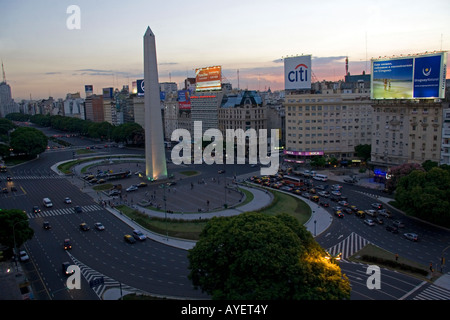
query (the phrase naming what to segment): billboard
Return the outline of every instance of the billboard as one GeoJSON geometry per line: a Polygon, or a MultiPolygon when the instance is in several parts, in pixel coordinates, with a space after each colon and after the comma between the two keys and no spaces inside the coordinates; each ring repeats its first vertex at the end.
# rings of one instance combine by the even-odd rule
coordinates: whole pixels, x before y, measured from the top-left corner
{"type": "Polygon", "coordinates": [[[85,85],[85,89],[86,97],[88,97],[92,95],[93,93],[93,85],[85,85]]]}
{"type": "Polygon", "coordinates": [[[137,85],[137,95],[140,96],[144,96],[144,79],[139,79],[136,81],[137,85]]]}
{"type": "Polygon", "coordinates": [[[311,77],[312,73],[311,68],[311,55],[304,55],[300,56],[284,58],[285,85],[285,89],[288,90],[307,89],[311,89],[311,77]]]}
{"type": "Polygon", "coordinates": [[[371,65],[371,99],[422,99],[445,98],[445,91],[447,56],[447,52],[441,52],[437,53],[404,57],[383,59],[373,59],[371,65]]]}
{"type": "Polygon", "coordinates": [[[196,91],[221,90],[221,66],[211,66],[213,67],[200,68],[196,69],[195,73],[196,75],[196,91]]]}
{"type": "Polygon", "coordinates": [[[114,89],[111,87],[107,88],[103,88],[102,93],[103,91],[103,98],[108,99],[108,98],[111,99],[113,98],[113,95],[114,89]]]}

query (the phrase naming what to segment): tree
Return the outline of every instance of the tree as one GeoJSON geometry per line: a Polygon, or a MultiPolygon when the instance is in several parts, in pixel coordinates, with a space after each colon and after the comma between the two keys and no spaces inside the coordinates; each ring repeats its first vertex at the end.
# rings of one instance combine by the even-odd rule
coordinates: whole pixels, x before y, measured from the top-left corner
{"type": "Polygon", "coordinates": [[[11,209],[7,210],[1,210],[0,219],[0,243],[7,246],[11,248],[14,247],[14,237],[15,239],[15,243],[18,248],[23,245],[24,242],[32,238],[34,234],[34,230],[29,227],[28,217],[24,211],[17,209],[11,209]]]}
{"type": "Polygon", "coordinates": [[[326,159],[322,156],[314,156],[311,160],[310,165],[313,167],[317,168],[324,167],[326,164],[326,159]]]}
{"type": "Polygon", "coordinates": [[[393,167],[389,170],[389,174],[390,178],[386,180],[386,188],[391,192],[393,192],[397,187],[397,185],[399,181],[402,177],[406,176],[415,170],[424,171],[425,171],[421,165],[414,163],[406,163],[395,167],[393,167]]]}
{"type": "Polygon", "coordinates": [[[232,217],[215,217],[210,220],[202,232],[199,240],[194,248],[190,250],[188,254],[190,272],[189,277],[195,286],[212,295],[212,299],[240,299],[245,300],[266,299],[270,300],[281,299],[285,300],[300,299],[349,299],[350,289],[348,279],[340,273],[340,269],[337,265],[325,259],[325,253],[315,241],[307,230],[291,217],[284,215],[274,217],[260,213],[250,212],[232,217]]]}
{"type": "Polygon", "coordinates": [[[422,166],[424,170],[428,172],[428,170],[429,172],[432,168],[437,167],[440,165],[437,162],[429,160],[426,160],[426,161],[422,163],[422,166]]]}
{"type": "Polygon", "coordinates": [[[354,147],[357,157],[362,158],[364,161],[365,163],[371,156],[371,145],[369,144],[365,144],[361,145],[358,145],[354,147]]]}
{"type": "Polygon", "coordinates": [[[46,135],[39,130],[34,128],[26,127],[20,127],[12,132],[10,135],[10,146],[16,154],[22,153],[26,154],[30,156],[35,156],[45,151],[48,144],[48,139],[46,135]]]}
{"type": "Polygon", "coordinates": [[[450,174],[447,170],[436,167],[427,172],[418,170],[413,171],[399,180],[395,197],[399,207],[408,214],[430,222],[438,224],[450,228],[450,174]]]}

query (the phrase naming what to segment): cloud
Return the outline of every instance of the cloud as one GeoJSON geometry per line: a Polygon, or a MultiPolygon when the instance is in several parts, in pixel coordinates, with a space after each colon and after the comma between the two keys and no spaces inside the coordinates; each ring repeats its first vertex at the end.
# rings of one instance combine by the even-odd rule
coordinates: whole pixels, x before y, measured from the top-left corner
{"type": "Polygon", "coordinates": [[[55,75],[62,74],[62,72],[47,72],[43,74],[47,75],[55,75]]]}

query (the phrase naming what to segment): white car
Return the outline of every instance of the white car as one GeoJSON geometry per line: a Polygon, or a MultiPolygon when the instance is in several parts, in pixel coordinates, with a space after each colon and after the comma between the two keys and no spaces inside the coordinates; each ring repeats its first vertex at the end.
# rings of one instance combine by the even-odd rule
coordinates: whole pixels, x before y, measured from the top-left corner
{"type": "Polygon", "coordinates": [[[94,226],[97,230],[101,231],[105,230],[105,227],[101,224],[103,223],[98,222],[94,224],[94,226]]]}
{"type": "Polygon", "coordinates": [[[129,192],[138,190],[138,187],[134,185],[132,185],[126,189],[126,192],[129,192]]]}
{"type": "Polygon", "coordinates": [[[133,230],[133,237],[138,240],[142,241],[146,240],[147,237],[139,230],[135,230],[137,229],[133,230]]]}
{"type": "Polygon", "coordinates": [[[20,261],[24,262],[29,260],[29,257],[26,251],[23,250],[19,252],[19,255],[20,261]]]}
{"type": "Polygon", "coordinates": [[[366,219],[365,218],[364,223],[370,226],[374,226],[375,224],[376,223],[372,220],[370,219],[366,219]]]}
{"type": "Polygon", "coordinates": [[[72,202],[70,198],[68,197],[67,196],[64,200],[65,203],[67,204],[71,204],[72,202]]]}

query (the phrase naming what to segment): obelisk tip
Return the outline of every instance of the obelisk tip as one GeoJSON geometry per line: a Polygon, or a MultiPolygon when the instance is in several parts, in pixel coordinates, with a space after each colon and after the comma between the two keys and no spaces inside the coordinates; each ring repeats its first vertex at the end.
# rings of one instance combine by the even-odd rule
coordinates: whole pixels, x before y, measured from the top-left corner
{"type": "Polygon", "coordinates": [[[148,27],[145,33],[145,36],[154,36],[153,32],[152,31],[149,26],[148,27]]]}

